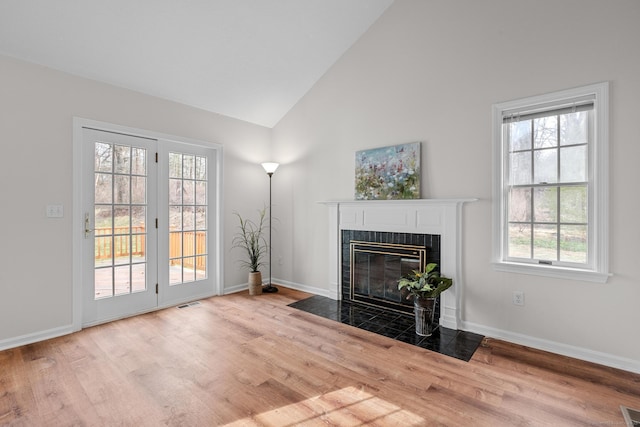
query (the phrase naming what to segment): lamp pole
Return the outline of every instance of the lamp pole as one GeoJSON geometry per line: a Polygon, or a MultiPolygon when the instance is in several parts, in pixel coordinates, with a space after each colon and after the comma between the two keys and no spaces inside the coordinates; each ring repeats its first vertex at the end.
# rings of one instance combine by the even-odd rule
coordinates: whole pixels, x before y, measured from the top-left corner
{"type": "Polygon", "coordinates": [[[272,285],[272,178],[273,174],[280,164],[277,163],[270,162],[266,163],[261,163],[266,172],[269,177],[269,284],[262,289],[263,293],[273,293],[278,292],[278,288],[272,285]]]}

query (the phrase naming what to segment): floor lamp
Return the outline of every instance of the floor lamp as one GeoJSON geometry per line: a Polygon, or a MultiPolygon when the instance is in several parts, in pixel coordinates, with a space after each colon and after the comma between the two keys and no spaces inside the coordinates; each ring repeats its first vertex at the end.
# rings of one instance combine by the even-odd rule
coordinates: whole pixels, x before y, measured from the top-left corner
{"type": "Polygon", "coordinates": [[[275,172],[279,165],[278,163],[269,162],[261,164],[269,177],[269,281],[268,285],[262,288],[263,293],[273,293],[278,292],[278,288],[272,285],[272,217],[272,176],[274,172],[275,172]]]}

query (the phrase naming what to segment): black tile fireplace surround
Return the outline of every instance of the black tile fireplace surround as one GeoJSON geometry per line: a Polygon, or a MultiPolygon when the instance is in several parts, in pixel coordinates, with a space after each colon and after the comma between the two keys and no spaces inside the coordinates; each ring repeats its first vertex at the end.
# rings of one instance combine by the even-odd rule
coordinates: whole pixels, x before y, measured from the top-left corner
{"type": "MultiPolygon", "coordinates": [[[[396,289],[394,300],[386,300],[378,298],[369,298],[362,296],[352,299],[351,279],[351,242],[365,242],[395,245],[409,245],[425,249],[425,263],[433,263],[440,264],[441,256],[439,235],[390,232],[362,231],[358,230],[343,230],[341,234],[341,288],[342,300],[347,301],[362,302],[382,308],[409,313],[413,313],[413,306],[410,301],[401,302],[400,293],[397,289],[397,282],[401,273],[395,272],[397,276],[385,278],[385,286],[396,289]]],[[[439,319],[439,304],[436,304],[436,319],[439,319]]]]}

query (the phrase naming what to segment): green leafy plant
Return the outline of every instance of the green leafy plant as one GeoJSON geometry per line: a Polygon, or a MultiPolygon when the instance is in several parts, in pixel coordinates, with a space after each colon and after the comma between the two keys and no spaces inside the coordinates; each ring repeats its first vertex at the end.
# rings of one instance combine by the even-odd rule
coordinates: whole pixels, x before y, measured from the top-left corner
{"type": "Polygon", "coordinates": [[[440,275],[439,271],[437,271],[437,263],[430,263],[425,266],[425,271],[421,272],[417,270],[413,270],[410,274],[398,280],[398,289],[407,291],[407,300],[412,297],[427,298],[435,298],[453,285],[453,280],[449,278],[440,275]]]}
{"type": "Polygon", "coordinates": [[[239,248],[245,252],[247,257],[246,259],[239,260],[240,264],[251,272],[258,272],[260,267],[264,265],[262,260],[268,249],[268,246],[263,234],[266,227],[266,215],[267,209],[266,207],[258,211],[259,217],[257,221],[242,217],[239,213],[234,212],[239,221],[238,231],[234,236],[232,242],[232,248],[239,248]]]}

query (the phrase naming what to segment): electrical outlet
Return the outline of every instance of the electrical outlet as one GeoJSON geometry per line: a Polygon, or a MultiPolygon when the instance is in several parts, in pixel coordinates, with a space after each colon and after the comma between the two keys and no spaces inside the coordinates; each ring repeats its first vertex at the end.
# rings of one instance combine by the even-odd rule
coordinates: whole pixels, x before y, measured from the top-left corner
{"type": "Polygon", "coordinates": [[[512,301],[514,305],[524,306],[524,292],[522,291],[513,291],[512,297],[512,301]]]}
{"type": "Polygon", "coordinates": [[[46,216],[49,218],[62,218],[63,216],[63,205],[47,205],[46,208],[46,216]]]}

